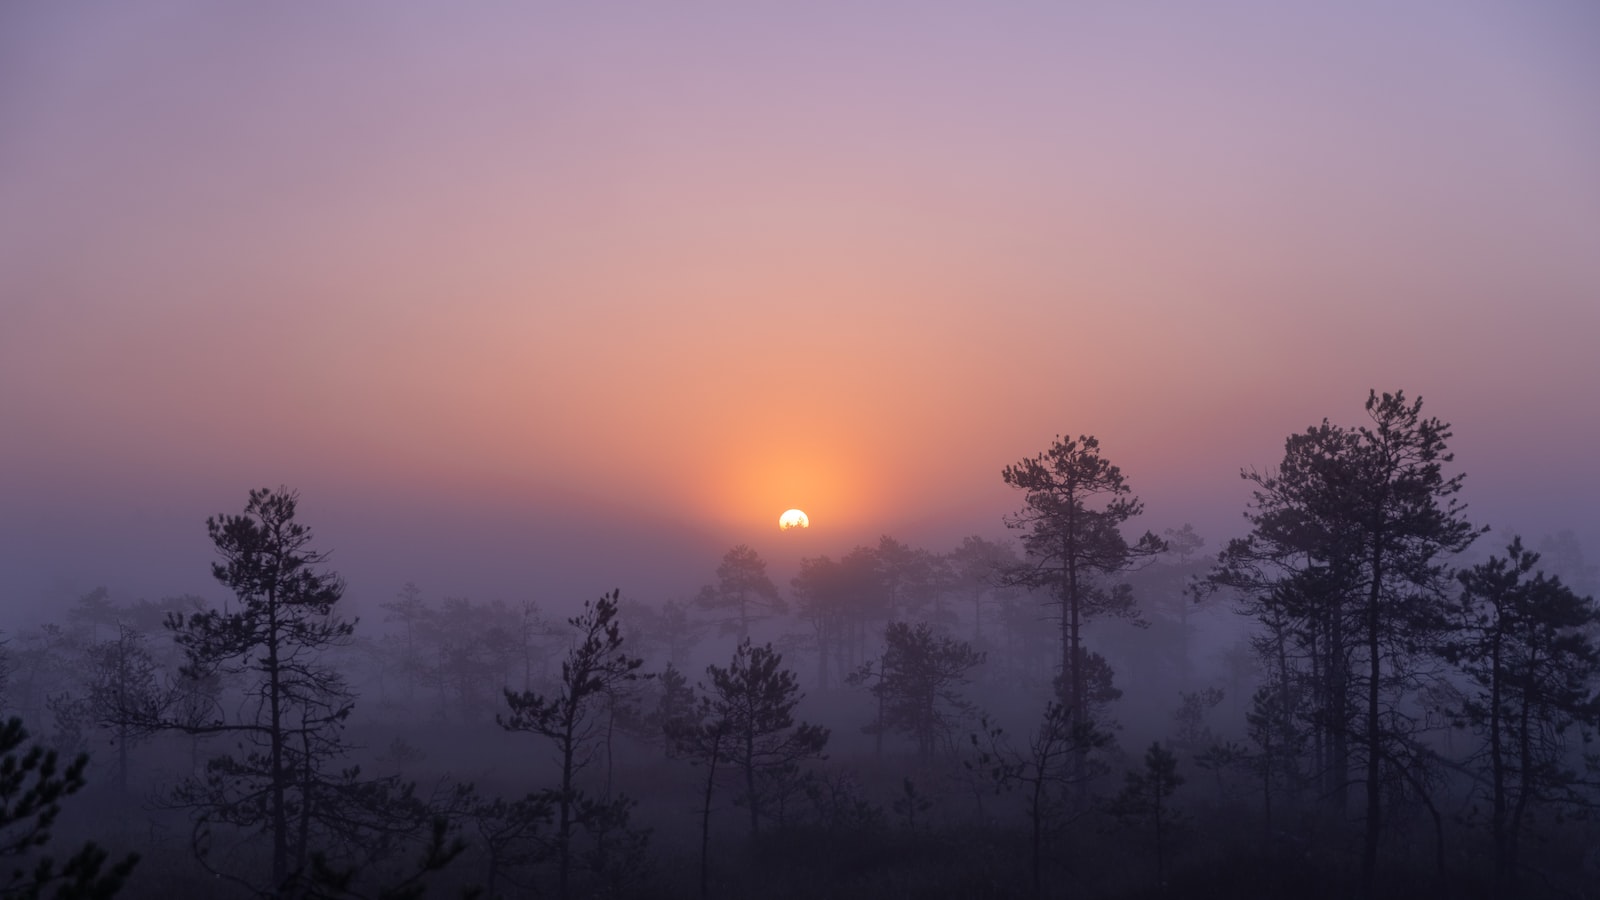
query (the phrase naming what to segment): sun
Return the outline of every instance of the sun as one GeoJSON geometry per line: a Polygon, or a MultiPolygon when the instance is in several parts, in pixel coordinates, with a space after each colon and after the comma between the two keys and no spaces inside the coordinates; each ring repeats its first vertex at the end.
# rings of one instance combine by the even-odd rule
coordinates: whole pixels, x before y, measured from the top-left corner
{"type": "Polygon", "coordinates": [[[789,509],[780,516],[779,523],[780,530],[785,531],[793,529],[804,529],[809,527],[809,519],[804,511],[797,509],[789,509]]]}

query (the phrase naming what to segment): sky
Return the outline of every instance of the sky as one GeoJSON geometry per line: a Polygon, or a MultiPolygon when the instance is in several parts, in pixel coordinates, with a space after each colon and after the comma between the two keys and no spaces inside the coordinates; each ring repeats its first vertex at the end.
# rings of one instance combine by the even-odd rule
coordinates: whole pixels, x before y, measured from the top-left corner
{"type": "Polygon", "coordinates": [[[1143,528],[1193,523],[1215,544],[1243,530],[1244,468],[1275,465],[1287,435],[1325,419],[1357,425],[1368,390],[1403,390],[1449,423],[1473,518],[1535,536],[1570,528],[1600,556],[1600,402],[1600,9],[1582,0],[1531,2],[620,3],[64,4],[27,0],[0,5],[0,603],[56,602],[103,583],[123,597],[216,592],[204,517],[242,509],[249,488],[288,485],[352,589],[373,603],[414,579],[427,594],[567,602],[619,586],[649,600],[694,590],[732,543],[750,543],[784,573],[802,556],[841,552],[884,533],[939,550],[974,532],[997,537],[1019,502],[999,472],[1065,434],[1094,434],[1146,504],[1143,528]],[[789,506],[810,514],[810,530],[779,534],[776,519],[789,506]]]}

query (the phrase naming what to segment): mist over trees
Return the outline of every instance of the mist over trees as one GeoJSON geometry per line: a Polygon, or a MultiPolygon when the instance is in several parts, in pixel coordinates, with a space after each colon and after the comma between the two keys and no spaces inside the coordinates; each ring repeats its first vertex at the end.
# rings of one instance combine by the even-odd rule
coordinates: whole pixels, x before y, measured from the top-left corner
{"type": "Polygon", "coordinates": [[[976,533],[943,550],[893,538],[795,559],[786,585],[748,543],[705,561],[703,588],[688,596],[651,596],[649,585],[611,590],[563,617],[534,590],[512,602],[433,594],[409,583],[364,622],[347,613],[346,586],[287,488],[250,490],[242,511],[205,522],[222,597],[125,601],[106,588],[86,593],[46,625],[8,630],[0,650],[0,814],[7,896],[482,897],[1506,897],[1586,896],[1599,876],[1600,609],[1592,598],[1598,571],[1569,533],[1482,550],[1486,528],[1468,519],[1448,425],[1403,393],[1370,393],[1359,424],[1321,422],[1287,437],[1276,466],[1243,469],[1245,533],[1212,544],[1190,526],[1138,531],[1143,505],[1095,436],[1066,437],[1000,470],[1022,507],[1002,522],[1016,539],[976,533]]]}

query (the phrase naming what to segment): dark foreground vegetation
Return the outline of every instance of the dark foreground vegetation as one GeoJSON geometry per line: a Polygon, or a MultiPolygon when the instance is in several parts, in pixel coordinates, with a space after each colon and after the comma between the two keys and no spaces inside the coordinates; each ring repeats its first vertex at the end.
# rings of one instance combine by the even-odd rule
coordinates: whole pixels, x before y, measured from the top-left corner
{"type": "Polygon", "coordinates": [[[371,627],[346,614],[345,590],[286,489],[252,491],[242,512],[207,521],[225,602],[189,597],[119,603],[103,588],[81,597],[50,624],[13,631],[0,654],[0,705],[15,717],[0,732],[0,895],[71,897],[713,897],[720,898],[1587,897],[1600,895],[1599,754],[1592,742],[1600,714],[1600,614],[1592,598],[1596,574],[1568,535],[1543,540],[1540,552],[1468,521],[1444,425],[1401,394],[1370,396],[1361,426],[1321,424],[1289,437],[1277,468],[1249,471],[1248,533],[1210,554],[1191,528],[1131,534],[1143,507],[1094,437],[1064,438],[1001,473],[1022,495],[1015,545],[974,536],[942,554],[884,539],[840,556],[805,558],[785,591],[751,547],[731,548],[698,596],[647,603],[613,590],[561,621],[538,607],[400,592],[371,627]]]}

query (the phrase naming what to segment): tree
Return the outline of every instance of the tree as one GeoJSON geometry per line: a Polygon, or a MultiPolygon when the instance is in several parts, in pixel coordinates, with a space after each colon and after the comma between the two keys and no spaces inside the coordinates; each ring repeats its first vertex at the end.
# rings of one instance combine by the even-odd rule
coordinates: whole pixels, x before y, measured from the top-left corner
{"type": "Polygon", "coordinates": [[[108,589],[101,586],[78,598],[77,603],[67,611],[68,622],[79,630],[87,629],[87,643],[97,643],[100,639],[99,630],[101,626],[116,627],[121,619],[121,611],[110,598],[108,589]]]}
{"type": "MultiPolygon", "coordinates": [[[[444,869],[469,846],[459,837],[450,838],[451,827],[447,817],[437,816],[430,821],[430,834],[421,856],[416,861],[413,869],[395,881],[365,893],[356,890],[354,884],[360,872],[358,867],[337,867],[322,853],[313,854],[311,872],[304,885],[307,900],[421,900],[428,895],[426,876],[444,869]]],[[[463,895],[472,896],[475,892],[467,891],[463,895]]]]}
{"type": "Polygon", "coordinates": [[[21,750],[29,736],[20,719],[12,718],[0,725],[0,858],[20,863],[0,886],[0,896],[37,898],[47,891],[58,900],[102,900],[116,895],[139,860],[135,853],[107,867],[108,853],[93,842],[86,843],[62,864],[49,857],[35,858],[37,851],[49,843],[52,828],[61,811],[61,801],[83,789],[88,756],[81,754],[63,768],[56,752],[36,745],[21,750]]]}
{"type": "Polygon", "coordinates": [[[1203,752],[1218,742],[1218,737],[1207,723],[1208,714],[1221,703],[1225,695],[1222,689],[1213,687],[1197,691],[1179,691],[1180,705],[1173,713],[1173,723],[1175,727],[1175,734],[1171,744],[1180,752],[1193,755],[1203,752]]]}
{"type": "Polygon", "coordinates": [[[741,776],[743,787],[742,799],[749,809],[751,834],[758,833],[764,808],[775,782],[792,775],[802,760],[822,757],[830,734],[827,728],[794,720],[793,711],[802,698],[794,671],[782,667],[782,656],[769,644],[754,648],[747,638],[740,642],[728,667],[709,666],[706,671],[711,682],[710,720],[722,722],[727,736],[727,762],[741,776]]]}
{"type": "Polygon", "coordinates": [[[1185,779],[1177,773],[1177,757],[1155,741],[1145,754],[1143,771],[1126,772],[1125,786],[1110,806],[1113,814],[1131,822],[1145,822],[1151,827],[1156,858],[1157,885],[1163,889],[1166,885],[1166,845],[1176,821],[1169,799],[1185,779]]]}
{"type": "Polygon", "coordinates": [[[532,893],[531,885],[514,880],[506,870],[530,865],[538,861],[546,849],[539,840],[539,831],[550,824],[553,817],[553,798],[550,792],[534,792],[512,802],[500,797],[476,801],[471,805],[469,815],[474,821],[488,857],[488,867],[485,892],[490,898],[501,896],[499,888],[502,878],[521,891],[532,893]]]}
{"type": "Polygon", "coordinates": [[[980,721],[980,731],[969,736],[976,757],[966,762],[966,768],[988,779],[997,794],[1021,788],[1030,829],[1030,859],[1032,896],[1043,897],[1042,874],[1045,841],[1051,831],[1060,828],[1067,814],[1066,791],[1080,787],[1091,775],[1081,763],[1089,753],[1107,746],[1111,736],[1060,703],[1051,700],[1024,750],[1015,748],[1003,730],[984,717],[980,721]]]}
{"type": "Polygon", "coordinates": [[[131,710],[160,708],[171,702],[170,693],[158,683],[159,668],[146,648],[144,634],[128,626],[119,624],[117,638],[92,645],[88,656],[89,680],[86,699],[88,712],[97,726],[112,732],[117,752],[117,785],[124,794],[128,791],[129,754],[132,744],[148,736],[150,729],[139,726],[139,716],[129,714],[131,710]]]}
{"type": "Polygon", "coordinates": [[[931,603],[935,608],[928,614],[938,621],[946,616],[939,600],[950,581],[949,572],[941,557],[924,549],[911,547],[887,535],[881,535],[874,552],[880,584],[885,592],[884,612],[891,618],[916,614],[921,618],[929,618],[923,612],[931,603]]]}
{"type": "Polygon", "coordinates": [[[818,655],[818,686],[826,691],[832,683],[834,673],[842,673],[860,658],[865,640],[864,624],[883,609],[885,591],[876,551],[872,548],[859,546],[836,561],[827,556],[801,559],[799,573],[790,581],[796,593],[799,616],[812,626],[814,647],[818,655]]]}
{"type": "Polygon", "coordinates": [[[812,640],[817,656],[816,685],[825,692],[831,685],[830,660],[839,660],[843,655],[849,620],[849,602],[851,588],[844,568],[830,557],[801,558],[798,573],[791,581],[797,600],[797,615],[812,626],[812,640]]]}
{"type": "Polygon", "coordinates": [[[644,648],[655,650],[655,655],[664,655],[666,666],[681,668],[687,664],[690,655],[703,637],[707,626],[692,615],[689,604],[680,599],[669,599],[658,605],[643,603],[631,603],[623,611],[626,622],[624,636],[641,656],[648,660],[654,656],[644,648]]]}
{"type": "Polygon", "coordinates": [[[696,811],[700,820],[700,856],[699,889],[701,898],[709,897],[710,827],[713,799],[720,766],[729,756],[732,721],[719,714],[709,697],[682,693],[688,683],[674,670],[669,668],[662,679],[667,688],[663,696],[662,721],[670,755],[689,760],[692,764],[703,768],[700,806],[696,811]]]}
{"type": "Polygon", "coordinates": [[[974,534],[964,538],[959,546],[945,554],[947,565],[950,571],[952,588],[966,597],[973,605],[972,641],[975,646],[983,646],[984,606],[996,602],[998,593],[1005,589],[1005,573],[1017,571],[1021,562],[1010,543],[996,543],[974,534]]]}
{"type": "Polygon", "coordinates": [[[32,719],[46,710],[49,698],[69,689],[68,675],[74,671],[76,657],[82,648],[75,636],[56,624],[48,623],[20,634],[16,640],[8,643],[10,654],[7,683],[13,694],[8,698],[25,719],[32,719]]]}
{"type": "Polygon", "coordinates": [[[1324,422],[1286,440],[1284,459],[1276,473],[1242,472],[1255,487],[1248,516],[1251,534],[1229,543],[1210,582],[1242,590],[1250,613],[1281,628],[1286,659],[1290,643],[1309,669],[1319,760],[1326,780],[1324,793],[1342,805],[1347,782],[1365,783],[1362,886],[1369,895],[1375,884],[1385,773],[1407,778],[1405,761],[1422,758],[1411,744],[1419,726],[1401,701],[1421,680],[1417,667],[1428,663],[1443,626],[1448,557],[1465,549],[1481,533],[1464,519],[1465,508],[1457,498],[1464,475],[1444,476],[1443,465],[1454,460],[1447,448],[1449,425],[1421,414],[1422,400],[1371,392],[1365,406],[1370,423],[1352,430],[1324,422]]]}
{"type": "Polygon", "coordinates": [[[511,715],[497,715],[497,721],[505,730],[528,732],[547,739],[554,747],[560,771],[560,788],[553,793],[558,818],[555,845],[560,897],[571,897],[570,875],[574,854],[573,839],[575,828],[597,826],[601,811],[577,785],[578,775],[593,763],[600,751],[611,690],[636,679],[643,660],[625,654],[617,616],[620,591],[614,591],[593,602],[586,602],[582,613],[568,620],[578,636],[562,664],[561,684],[555,695],[505,689],[504,694],[511,715]]]}
{"type": "Polygon", "coordinates": [[[393,600],[380,602],[379,607],[386,612],[385,621],[399,624],[401,633],[384,635],[384,643],[390,646],[393,663],[404,681],[407,706],[414,707],[417,680],[426,672],[427,666],[422,647],[421,633],[426,626],[431,611],[422,597],[421,591],[415,583],[407,582],[393,600]]]}
{"type": "Polygon", "coordinates": [[[1264,833],[1271,835],[1273,820],[1273,795],[1280,789],[1288,791],[1293,802],[1304,780],[1300,769],[1309,735],[1301,725],[1300,712],[1303,700],[1302,681],[1271,681],[1260,686],[1253,695],[1250,709],[1246,714],[1247,734],[1256,749],[1250,760],[1255,774],[1261,779],[1264,833]]]}
{"type": "Polygon", "coordinates": [[[716,570],[717,582],[702,588],[696,603],[707,610],[733,611],[733,617],[724,624],[724,630],[735,632],[741,641],[747,639],[751,620],[770,614],[786,613],[786,606],[775,585],[767,575],[765,562],[753,548],[740,544],[729,550],[716,570]]]}
{"type": "Polygon", "coordinates": [[[243,515],[224,515],[207,519],[207,530],[221,560],[212,565],[213,576],[233,592],[239,605],[231,610],[170,615],[167,624],[186,656],[185,675],[198,680],[219,672],[244,677],[247,700],[238,719],[162,723],[192,733],[232,736],[243,750],[243,756],[218,756],[209,763],[206,778],[190,778],[175,794],[179,802],[198,811],[197,828],[204,829],[211,820],[267,831],[271,841],[271,884],[279,891],[308,863],[315,827],[331,810],[320,795],[334,791],[322,769],[345,752],[340,733],[354,703],[340,676],[323,663],[323,651],[348,644],[355,625],[336,616],[335,607],[345,591],[341,578],[322,568],[328,556],[312,547],[312,531],[296,519],[298,494],[284,488],[251,490],[243,515]]]}
{"type": "Polygon", "coordinates": [[[1012,583],[1053,588],[1060,608],[1061,666],[1060,698],[1066,706],[1082,714],[1088,711],[1088,685],[1084,669],[1086,659],[1081,630],[1086,621],[1100,615],[1133,615],[1133,599],[1126,586],[1110,587],[1095,580],[1123,571],[1163,550],[1166,545],[1149,531],[1131,545],[1120,532],[1121,525],[1142,512],[1143,504],[1133,496],[1120,469],[1101,456],[1097,439],[1090,435],[1074,439],[1059,437],[1046,452],[1006,467],[1001,473],[1005,483],[1025,492],[1025,508],[1005,521],[1008,527],[1024,530],[1025,565],[1012,573],[1012,583]]]}
{"type": "Polygon", "coordinates": [[[902,792],[892,803],[892,810],[903,817],[907,831],[915,833],[917,829],[917,817],[919,813],[927,813],[934,805],[928,797],[917,789],[914,782],[908,775],[902,778],[902,792]]]}
{"type": "Polygon", "coordinates": [[[1194,653],[1197,628],[1195,621],[1197,606],[1192,590],[1194,582],[1208,574],[1214,561],[1214,555],[1201,553],[1205,541],[1186,523],[1181,529],[1163,529],[1162,537],[1167,549],[1128,579],[1139,599],[1141,613],[1151,624],[1138,636],[1140,657],[1153,657],[1163,663],[1152,675],[1165,676],[1164,685],[1174,685],[1180,689],[1192,686],[1194,679],[1194,653]]]}
{"type": "Polygon", "coordinates": [[[968,682],[967,672],[983,663],[985,657],[966,642],[934,634],[927,622],[914,625],[898,622],[888,624],[884,632],[885,648],[881,663],[883,675],[872,689],[882,700],[882,727],[902,731],[916,739],[920,759],[925,762],[931,758],[936,744],[947,737],[960,717],[971,712],[971,706],[960,695],[959,688],[968,682]]]}
{"type": "Polygon", "coordinates": [[[468,722],[480,715],[486,717],[498,707],[498,691],[517,683],[528,691],[532,677],[532,653],[536,638],[548,631],[530,604],[517,611],[500,601],[484,603],[461,597],[447,597],[428,617],[428,639],[432,661],[429,671],[439,695],[442,715],[446,709],[468,722]]]}
{"type": "Polygon", "coordinates": [[[1600,724],[1600,698],[1593,688],[1600,677],[1600,649],[1593,635],[1600,613],[1591,597],[1581,597],[1557,579],[1535,570],[1541,556],[1524,548],[1520,538],[1512,540],[1505,557],[1494,557],[1459,574],[1463,625],[1445,651],[1467,677],[1472,687],[1458,710],[1461,720],[1481,736],[1484,745],[1473,760],[1485,779],[1491,804],[1490,828],[1493,842],[1496,897],[1510,897],[1517,894],[1520,844],[1530,808],[1542,802],[1579,802],[1580,775],[1568,765],[1569,735],[1577,725],[1587,744],[1600,724]]]}

